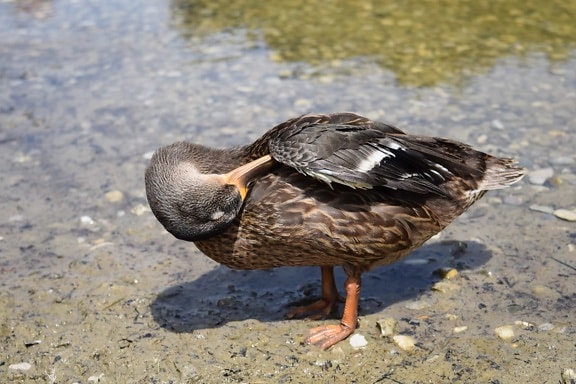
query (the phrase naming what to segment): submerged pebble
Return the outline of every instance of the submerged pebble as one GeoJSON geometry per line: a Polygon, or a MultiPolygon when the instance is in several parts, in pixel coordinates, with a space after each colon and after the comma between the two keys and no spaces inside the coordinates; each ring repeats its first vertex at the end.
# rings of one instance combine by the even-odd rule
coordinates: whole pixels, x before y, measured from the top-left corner
{"type": "Polygon", "coordinates": [[[138,204],[131,208],[131,213],[137,216],[140,216],[149,211],[151,210],[146,206],[142,204],[138,204]]]}
{"type": "Polygon", "coordinates": [[[83,225],[91,225],[95,224],[94,220],[89,216],[85,215],[80,217],[80,223],[83,225]]]}
{"type": "Polygon", "coordinates": [[[551,214],[554,212],[554,208],[550,206],[541,205],[533,204],[534,205],[530,205],[529,209],[533,211],[540,212],[544,213],[551,214]]]}
{"type": "Polygon", "coordinates": [[[493,121],[491,122],[493,127],[498,130],[502,130],[506,128],[505,127],[503,123],[500,120],[496,119],[495,120],[491,120],[493,121]]]}
{"type": "Polygon", "coordinates": [[[106,200],[113,203],[122,201],[124,197],[123,193],[121,191],[117,190],[113,190],[106,193],[105,196],[106,200]]]}
{"type": "Polygon", "coordinates": [[[570,165],[574,163],[575,161],[572,157],[568,156],[557,156],[559,157],[554,157],[549,160],[550,163],[556,165],[570,165]]]}
{"type": "Polygon", "coordinates": [[[564,184],[565,182],[564,178],[563,178],[559,176],[554,176],[548,180],[548,182],[551,186],[558,187],[564,184]]]}
{"type": "Polygon", "coordinates": [[[516,195],[508,195],[504,197],[503,202],[508,205],[519,206],[523,204],[524,200],[522,196],[516,195]]]}
{"type": "Polygon", "coordinates": [[[563,220],[569,221],[573,222],[576,221],[576,210],[560,209],[558,209],[553,212],[554,216],[563,220]]]}
{"type": "Polygon", "coordinates": [[[528,173],[528,179],[531,184],[538,185],[542,185],[550,178],[554,175],[554,170],[551,168],[544,168],[540,169],[534,170],[528,173]]]}
{"type": "Polygon", "coordinates": [[[8,221],[11,222],[23,221],[24,220],[24,216],[20,214],[18,214],[10,216],[8,221]]]}

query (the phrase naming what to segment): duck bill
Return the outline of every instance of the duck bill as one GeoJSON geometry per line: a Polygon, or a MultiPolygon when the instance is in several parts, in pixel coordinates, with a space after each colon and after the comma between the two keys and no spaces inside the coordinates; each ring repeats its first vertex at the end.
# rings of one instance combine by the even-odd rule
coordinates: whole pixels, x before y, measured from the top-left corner
{"type": "Polygon", "coordinates": [[[243,202],[248,192],[247,184],[258,176],[265,172],[273,165],[274,161],[269,154],[251,162],[243,165],[224,175],[225,183],[228,184],[235,185],[238,189],[243,202]]]}

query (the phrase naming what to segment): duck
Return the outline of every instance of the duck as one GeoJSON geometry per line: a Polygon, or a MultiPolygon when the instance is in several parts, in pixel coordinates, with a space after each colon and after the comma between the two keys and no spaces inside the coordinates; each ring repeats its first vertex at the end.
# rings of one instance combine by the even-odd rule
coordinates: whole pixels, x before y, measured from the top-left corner
{"type": "Polygon", "coordinates": [[[312,328],[305,341],[325,350],[350,336],[357,327],[362,274],[370,269],[398,261],[442,230],[488,191],[507,187],[523,178],[524,170],[514,159],[497,157],[479,151],[466,144],[444,138],[409,134],[393,126],[352,113],[308,114],[291,119],[272,128],[251,144],[227,149],[219,149],[183,141],[164,146],[155,151],[145,171],[146,196],[152,212],[165,229],[178,239],[193,242],[200,251],[215,261],[232,269],[254,270],[290,266],[319,266],[321,271],[321,296],[317,302],[290,310],[285,317],[319,319],[329,316],[343,300],[344,306],[340,322],[312,328]],[[334,267],[342,267],[346,276],[344,284],[345,298],[339,294],[334,277],[334,267]]]}

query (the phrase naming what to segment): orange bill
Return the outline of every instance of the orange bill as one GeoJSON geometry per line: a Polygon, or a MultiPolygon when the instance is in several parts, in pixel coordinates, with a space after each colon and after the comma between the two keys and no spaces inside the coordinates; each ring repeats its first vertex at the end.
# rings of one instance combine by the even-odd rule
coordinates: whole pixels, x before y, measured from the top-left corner
{"type": "Polygon", "coordinates": [[[251,162],[243,165],[224,175],[225,183],[228,184],[235,185],[238,189],[241,195],[242,200],[244,200],[248,192],[247,184],[260,174],[265,172],[273,165],[274,161],[270,155],[266,155],[251,162]]]}

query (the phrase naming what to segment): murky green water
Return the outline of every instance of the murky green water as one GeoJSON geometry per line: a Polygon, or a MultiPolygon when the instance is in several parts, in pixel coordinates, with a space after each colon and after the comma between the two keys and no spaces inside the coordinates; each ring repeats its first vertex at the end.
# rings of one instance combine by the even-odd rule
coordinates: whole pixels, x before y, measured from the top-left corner
{"type": "Polygon", "coordinates": [[[321,67],[340,67],[343,61],[352,61],[348,65],[352,67],[373,63],[392,73],[402,86],[435,86],[443,83],[458,84],[471,76],[487,72],[501,59],[515,57],[524,59],[532,53],[544,53],[552,63],[566,62],[576,45],[575,4],[571,1],[493,1],[487,2],[469,1],[318,1],[270,2],[246,1],[228,2],[173,0],[178,29],[187,37],[208,36],[228,31],[242,31],[250,42],[269,50],[270,58],[275,61],[310,64],[321,67]]]}
{"type": "Polygon", "coordinates": [[[576,223],[556,217],[554,209],[576,209],[576,58],[575,3],[571,1],[417,2],[238,2],[26,0],[0,2],[0,341],[0,382],[47,383],[159,383],[374,382],[570,383],[570,369],[575,370],[576,223]],[[369,345],[357,351],[346,341],[326,353],[301,344],[312,322],[282,320],[290,304],[316,294],[320,277],[316,268],[247,272],[232,271],[217,266],[189,245],[166,234],[147,209],[142,175],[151,152],[160,145],[183,139],[216,146],[238,145],[253,140],[275,124],[305,112],[354,111],[376,120],[388,121],[408,131],[459,139],[496,154],[517,157],[531,174],[515,188],[488,194],[472,210],[404,262],[369,272],[364,279],[358,332],[366,337],[369,345]],[[388,316],[398,320],[397,333],[415,337],[418,346],[411,352],[403,351],[390,338],[381,338],[375,322],[388,316]],[[459,276],[438,290],[431,289],[440,278],[432,272],[447,265],[459,269],[459,276]],[[511,326],[513,337],[503,340],[494,333],[501,326],[511,326]]]}

